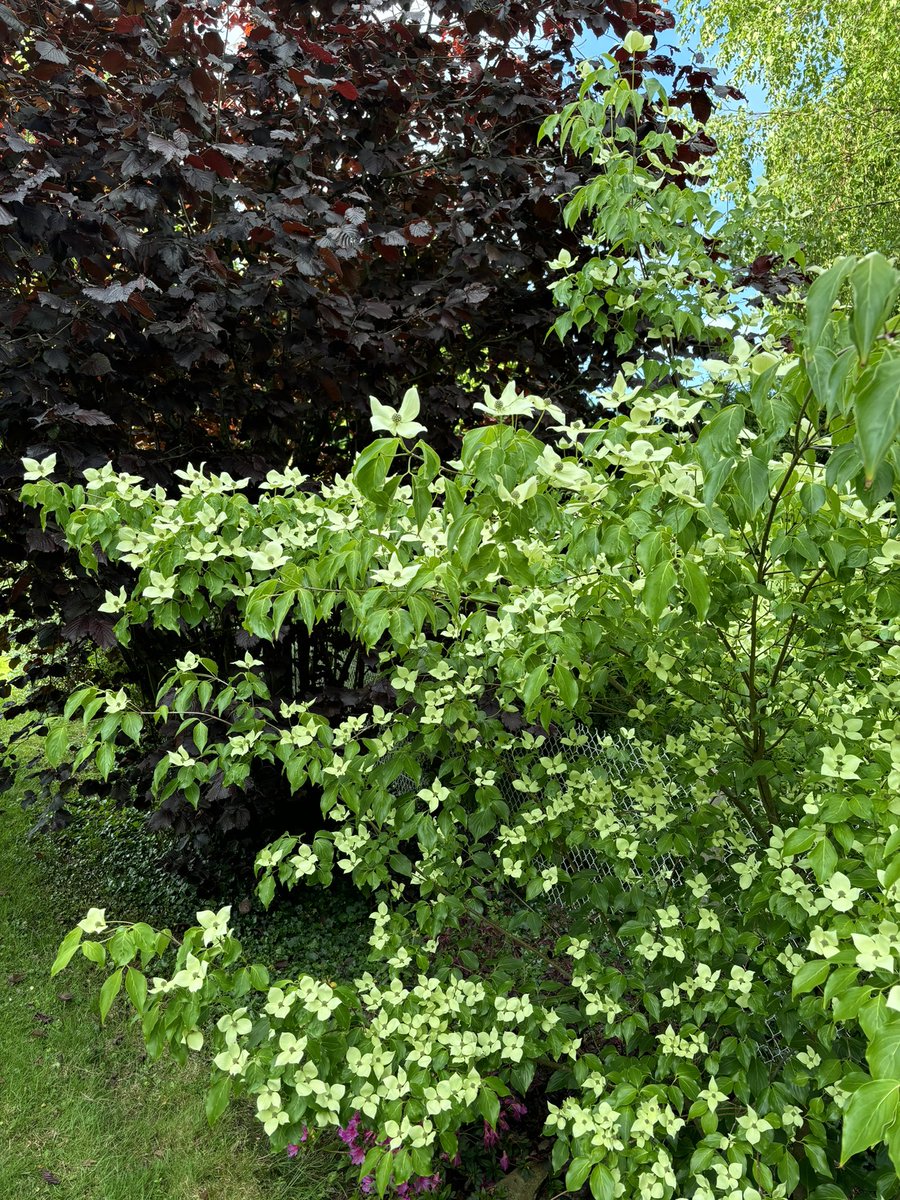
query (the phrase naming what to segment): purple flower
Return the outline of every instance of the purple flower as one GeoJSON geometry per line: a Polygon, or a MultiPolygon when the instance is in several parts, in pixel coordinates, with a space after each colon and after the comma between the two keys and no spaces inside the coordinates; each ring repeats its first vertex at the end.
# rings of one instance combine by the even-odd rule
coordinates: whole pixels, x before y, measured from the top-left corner
{"type": "Polygon", "coordinates": [[[299,1151],[299,1145],[295,1144],[288,1144],[286,1148],[287,1157],[292,1158],[296,1157],[299,1151]]]}
{"type": "Polygon", "coordinates": [[[504,1151],[499,1160],[500,1169],[505,1173],[509,1170],[510,1162],[508,1154],[504,1151]]]}
{"type": "Polygon", "coordinates": [[[373,1191],[375,1183],[374,1176],[370,1175],[363,1178],[360,1183],[360,1189],[362,1193],[368,1195],[373,1191]]]}
{"type": "Polygon", "coordinates": [[[359,1128],[360,1114],[356,1112],[346,1126],[338,1128],[338,1136],[346,1145],[350,1146],[354,1144],[359,1134],[359,1128]]]}
{"type": "Polygon", "coordinates": [[[483,1139],[485,1148],[490,1148],[499,1145],[499,1136],[496,1130],[495,1131],[486,1120],[484,1123],[483,1139]]]}
{"type": "Polygon", "coordinates": [[[349,1148],[349,1156],[351,1164],[357,1166],[362,1165],[366,1157],[366,1149],[362,1146],[354,1145],[349,1148]]]}
{"type": "Polygon", "coordinates": [[[413,1182],[413,1188],[417,1193],[433,1191],[437,1189],[441,1181],[440,1173],[435,1173],[434,1175],[425,1177],[417,1177],[413,1182]]]}

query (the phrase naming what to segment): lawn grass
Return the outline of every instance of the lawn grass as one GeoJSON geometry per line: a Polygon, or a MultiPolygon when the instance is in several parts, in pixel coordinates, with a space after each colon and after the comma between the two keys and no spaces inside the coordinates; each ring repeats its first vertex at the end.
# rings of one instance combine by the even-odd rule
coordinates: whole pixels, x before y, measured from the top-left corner
{"type": "Polygon", "coordinates": [[[184,1069],[167,1060],[150,1064],[144,1057],[143,1044],[124,1007],[101,1028],[97,1011],[98,974],[80,958],[53,981],[48,972],[61,937],[91,904],[103,902],[97,895],[80,898],[59,874],[56,856],[41,854],[40,841],[25,841],[29,822],[14,791],[0,798],[0,1200],[29,1200],[33,1197],[57,1197],[61,1200],[290,1200],[330,1200],[344,1195],[341,1155],[324,1141],[291,1162],[272,1153],[248,1106],[231,1109],[212,1130],[206,1125],[203,1102],[209,1065],[200,1054],[184,1069]]]}

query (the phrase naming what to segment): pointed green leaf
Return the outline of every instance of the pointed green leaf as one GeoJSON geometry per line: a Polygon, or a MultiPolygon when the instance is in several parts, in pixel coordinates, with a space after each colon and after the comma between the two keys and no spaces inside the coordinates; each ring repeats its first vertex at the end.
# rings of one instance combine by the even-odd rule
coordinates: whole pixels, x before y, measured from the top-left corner
{"type": "Polygon", "coordinates": [[[855,395],[854,402],[857,430],[857,441],[861,451],[867,482],[872,480],[877,469],[900,432],[900,355],[886,355],[865,371],[855,395]]]}
{"type": "Polygon", "coordinates": [[[526,707],[530,707],[542,692],[548,680],[548,670],[546,664],[542,664],[531,671],[523,687],[522,694],[522,699],[526,707]]]}
{"type": "Polygon", "coordinates": [[[575,1157],[570,1164],[566,1174],[565,1187],[567,1192],[577,1192],[582,1188],[590,1173],[594,1164],[590,1157],[575,1157]]]}
{"type": "Polygon", "coordinates": [[[125,989],[136,1011],[141,1014],[145,1009],[148,992],[148,986],[146,978],[143,973],[133,967],[128,966],[125,978],[125,989]]]}
{"type": "Polygon", "coordinates": [[[67,721],[58,721],[49,732],[45,741],[44,751],[47,762],[54,769],[60,765],[68,749],[69,743],[69,735],[67,721]]]}
{"type": "Polygon", "coordinates": [[[213,1084],[207,1093],[205,1103],[205,1112],[209,1125],[213,1125],[227,1108],[231,1093],[231,1078],[225,1074],[213,1084]]]}
{"type": "Polygon", "coordinates": [[[614,1200],[615,1194],[615,1180],[609,1168],[602,1164],[597,1164],[592,1171],[590,1178],[590,1189],[594,1200],[614,1200]]]}
{"type": "Polygon", "coordinates": [[[838,856],[829,838],[825,836],[817,843],[807,856],[807,860],[815,875],[818,882],[823,885],[830,878],[838,862],[838,856]]]}
{"type": "Polygon", "coordinates": [[[706,574],[698,564],[690,560],[685,559],[682,564],[685,589],[698,617],[703,620],[708,612],[710,600],[710,591],[706,574]]]}
{"type": "Polygon", "coordinates": [[[866,1055],[873,1078],[900,1080],[900,1021],[894,1021],[886,1024],[878,1031],[867,1047],[866,1055]]]}
{"type": "Polygon", "coordinates": [[[96,695],[96,688],[88,686],[77,689],[68,699],[64,708],[63,715],[65,720],[69,720],[72,716],[82,705],[87,699],[92,698],[96,695]]]}
{"type": "Polygon", "coordinates": [[[61,944],[50,971],[51,977],[63,970],[76,952],[83,936],[83,932],[79,927],[75,927],[66,935],[61,944]]]}
{"type": "Polygon", "coordinates": [[[841,1165],[845,1164],[850,1157],[881,1142],[886,1131],[896,1118],[900,1091],[900,1080],[879,1079],[865,1083],[852,1094],[844,1112],[841,1153],[841,1165]]]}
{"type": "Polygon", "coordinates": [[[573,709],[577,704],[579,696],[578,684],[572,671],[561,663],[557,662],[553,671],[553,682],[559,693],[562,704],[569,709],[573,709]]]}
{"type": "Polygon", "coordinates": [[[730,405],[723,409],[705,425],[697,440],[696,447],[698,456],[706,472],[710,472],[721,459],[729,457],[736,446],[738,437],[744,425],[745,415],[744,409],[737,405],[730,405]]]}
{"type": "Polygon", "coordinates": [[[817,960],[805,963],[798,970],[793,981],[792,992],[794,996],[810,991],[824,982],[830,971],[830,963],[817,960]]]}
{"type": "Polygon", "coordinates": [[[807,297],[807,348],[811,349],[816,346],[831,314],[835,301],[842,286],[854,265],[855,260],[848,256],[839,259],[813,282],[807,297]]]}
{"type": "Polygon", "coordinates": [[[118,968],[106,979],[100,990],[99,1005],[101,1023],[105,1022],[113,1002],[121,987],[123,974],[122,968],[118,968]]]}
{"type": "Polygon", "coordinates": [[[646,578],[642,594],[644,609],[653,622],[657,622],[665,609],[675,578],[674,568],[670,560],[662,560],[646,578]]]}
{"type": "Polygon", "coordinates": [[[900,272],[896,271],[882,254],[874,252],[867,255],[857,263],[850,275],[854,304],[851,324],[853,339],[861,359],[865,361],[868,357],[877,335],[890,315],[900,289],[900,272]]]}

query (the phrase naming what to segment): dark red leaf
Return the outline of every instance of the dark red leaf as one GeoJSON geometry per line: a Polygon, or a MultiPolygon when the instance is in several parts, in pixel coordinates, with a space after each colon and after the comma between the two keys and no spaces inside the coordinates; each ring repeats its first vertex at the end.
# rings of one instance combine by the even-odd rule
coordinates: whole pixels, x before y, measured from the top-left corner
{"type": "Polygon", "coordinates": [[[215,80],[206,72],[202,68],[198,67],[191,72],[190,79],[195,91],[204,101],[209,102],[213,101],[216,97],[218,92],[218,86],[215,80]]]}
{"type": "Polygon", "coordinates": [[[234,167],[222,153],[212,148],[206,148],[197,157],[201,165],[206,168],[225,178],[234,178],[234,167]]]}
{"type": "Polygon", "coordinates": [[[111,363],[107,355],[101,352],[95,352],[84,361],[81,368],[84,373],[90,376],[99,377],[108,374],[112,369],[111,363]]]}
{"type": "Polygon", "coordinates": [[[128,304],[142,316],[149,320],[155,320],[155,313],[142,294],[139,290],[134,290],[128,298],[128,304]]]}
{"type": "Polygon", "coordinates": [[[350,101],[356,101],[359,97],[359,92],[355,85],[350,80],[341,80],[334,84],[335,90],[343,97],[350,101]]]}
{"type": "Polygon", "coordinates": [[[112,48],[103,54],[99,61],[100,68],[105,72],[109,74],[118,74],[127,61],[126,55],[119,48],[112,48]]]}

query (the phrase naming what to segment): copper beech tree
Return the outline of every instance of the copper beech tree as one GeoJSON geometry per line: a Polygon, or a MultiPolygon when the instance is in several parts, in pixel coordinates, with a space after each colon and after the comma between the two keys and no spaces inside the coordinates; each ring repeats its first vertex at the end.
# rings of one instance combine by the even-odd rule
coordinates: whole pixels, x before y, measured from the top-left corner
{"type": "MultiPolygon", "coordinates": [[[[19,640],[46,647],[88,641],[112,650],[124,676],[152,695],[158,682],[159,633],[135,640],[124,657],[116,647],[111,621],[97,611],[104,587],[121,585],[121,568],[107,570],[99,581],[63,571],[59,535],[24,514],[16,499],[23,455],[54,453],[65,479],[109,460],[166,487],[189,461],[255,480],[288,463],[328,479],[369,439],[369,395],[389,403],[417,383],[431,437],[447,451],[477,383],[505,383],[512,363],[519,381],[576,414],[617,365],[613,334],[596,337],[596,327],[547,339],[555,315],[548,262],[565,245],[577,253],[581,233],[560,230],[561,198],[583,182],[588,165],[535,137],[544,118],[561,107],[585,47],[617,46],[631,29],[651,40],[628,60],[632,85],[640,88],[646,73],[670,78],[671,108],[649,95],[641,120],[675,136],[668,166],[676,182],[715,148],[699,126],[721,86],[704,67],[678,64],[662,46],[673,16],[660,5],[619,0],[555,0],[476,5],[468,0],[435,0],[426,7],[320,0],[314,3],[130,0],[10,0],[0,7],[0,324],[0,576],[6,576],[5,605],[23,622],[19,640]]],[[[293,679],[303,690],[347,682],[340,647],[320,638],[293,654],[293,679]]],[[[197,631],[198,643],[229,658],[238,625],[225,612],[214,628],[197,631]]],[[[43,704],[53,706],[53,665],[39,656],[30,662],[43,704]]]]}

